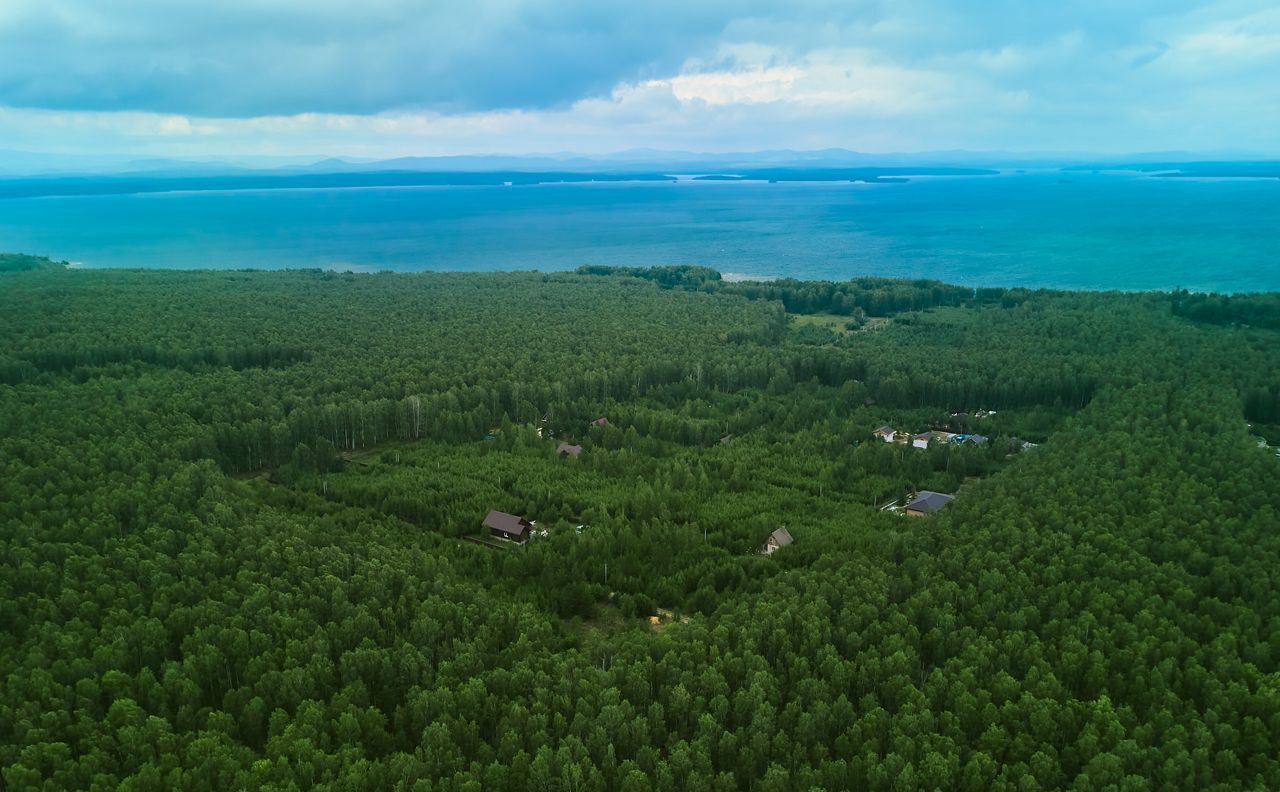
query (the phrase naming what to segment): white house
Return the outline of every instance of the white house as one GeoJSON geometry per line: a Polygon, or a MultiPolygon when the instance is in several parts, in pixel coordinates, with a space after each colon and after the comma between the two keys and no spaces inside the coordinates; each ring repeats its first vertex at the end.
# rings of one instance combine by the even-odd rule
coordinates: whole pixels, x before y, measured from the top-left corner
{"type": "Polygon", "coordinates": [[[764,555],[769,555],[781,548],[792,544],[794,540],[788,530],[784,527],[780,527],[771,533],[764,544],[760,549],[760,553],[764,555]]]}

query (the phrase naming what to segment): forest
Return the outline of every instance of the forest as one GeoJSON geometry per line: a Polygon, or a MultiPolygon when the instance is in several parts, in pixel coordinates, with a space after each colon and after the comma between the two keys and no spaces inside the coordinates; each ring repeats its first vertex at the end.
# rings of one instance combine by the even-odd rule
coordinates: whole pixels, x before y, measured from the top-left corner
{"type": "Polygon", "coordinates": [[[730,282],[699,266],[469,274],[75,269],[32,256],[0,254],[0,789],[509,790],[1280,790],[1280,334],[1275,297],[975,289],[930,281],[730,282]],[[533,522],[525,544],[496,538],[481,523],[495,509],[533,522]],[[936,513],[907,517],[903,507],[924,490],[955,496],[936,513]],[[767,555],[760,548],[780,527],[795,541],[767,555]]]}

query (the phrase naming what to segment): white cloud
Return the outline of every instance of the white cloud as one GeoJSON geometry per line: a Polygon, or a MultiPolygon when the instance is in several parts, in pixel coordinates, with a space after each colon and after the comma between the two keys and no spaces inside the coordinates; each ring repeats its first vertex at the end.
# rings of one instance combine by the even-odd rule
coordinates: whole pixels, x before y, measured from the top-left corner
{"type": "Polygon", "coordinates": [[[800,99],[793,91],[796,82],[807,74],[805,70],[792,66],[734,71],[721,71],[684,74],[665,80],[649,81],[650,86],[669,86],[674,96],[682,102],[701,102],[710,105],[748,104],[794,100],[800,99]]]}
{"type": "MultiPolygon", "coordinates": [[[[613,151],[635,147],[708,150],[838,146],[873,151],[948,148],[1098,150],[1237,148],[1275,151],[1280,108],[1280,10],[1244,0],[1189,7],[1186,0],[1131,0],[1119,11],[1104,3],[1087,4],[1076,12],[993,3],[972,9],[937,0],[916,0],[887,9],[869,1],[839,14],[834,6],[801,3],[794,17],[759,7],[738,19],[705,21],[700,28],[720,32],[653,59],[640,48],[621,59],[602,86],[580,80],[570,98],[548,90],[548,100],[508,109],[479,110],[394,102],[376,111],[306,112],[234,117],[202,104],[194,113],[171,107],[160,113],[0,108],[0,148],[75,151],[116,151],[165,156],[230,153],[384,156],[482,152],[613,151]]],[[[464,106],[501,107],[512,73],[548,86],[560,71],[526,75],[508,62],[491,85],[467,67],[479,44],[453,41],[443,48],[466,50],[467,57],[457,62],[426,52],[431,68],[413,76],[423,80],[452,78],[453,94],[490,92],[492,100],[464,106]]],[[[526,29],[547,32],[537,46],[572,53],[574,47],[603,47],[578,36],[566,11],[548,28],[525,0],[512,0],[526,29]]],[[[326,42],[341,39],[342,3],[328,3],[294,55],[323,59],[326,42]]],[[[371,0],[377,18],[361,22],[370,52],[411,4],[408,0],[371,0]]],[[[417,61],[373,58],[355,80],[373,97],[417,61]]],[[[136,56],[172,76],[184,69],[216,69],[217,63],[184,61],[181,46],[136,56]]],[[[514,14],[498,0],[485,0],[486,13],[510,25],[514,14]]],[[[264,71],[263,86],[244,83],[245,94],[281,89],[264,71]]],[[[292,73],[310,75],[315,71],[301,61],[292,73]]],[[[239,29],[216,29],[218,42],[239,29]]],[[[597,51],[589,63],[609,61],[597,51]]]]}
{"type": "Polygon", "coordinates": [[[1241,69],[1253,71],[1265,66],[1280,64],[1280,7],[1213,23],[1202,29],[1190,31],[1174,39],[1166,52],[1155,61],[1158,65],[1195,76],[1207,76],[1222,70],[1234,71],[1241,69]]]}

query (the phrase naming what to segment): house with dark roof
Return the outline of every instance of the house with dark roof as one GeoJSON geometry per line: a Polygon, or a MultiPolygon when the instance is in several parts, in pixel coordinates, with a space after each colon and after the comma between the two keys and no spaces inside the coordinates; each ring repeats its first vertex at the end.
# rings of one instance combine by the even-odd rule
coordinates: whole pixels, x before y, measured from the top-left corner
{"type": "Polygon", "coordinates": [[[923,516],[934,513],[941,509],[954,500],[954,495],[929,491],[921,491],[905,506],[905,513],[909,516],[923,516]]]}
{"type": "Polygon", "coordinates": [[[897,434],[896,430],[891,427],[886,425],[878,428],[873,431],[873,435],[880,438],[885,442],[893,442],[897,434]]]}
{"type": "Polygon", "coordinates": [[[532,524],[522,517],[499,511],[493,510],[488,513],[483,522],[484,527],[488,528],[492,536],[522,544],[528,541],[532,528],[532,524]]]}
{"type": "Polygon", "coordinates": [[[567,455],[577,457],[583,452],[583,446],[562,442],[557,446],[556,451],[557,454],[563,456],[567,455]]]}
{"type": "Polygon", "coordinates": [[[933,436],[933,432],[927,431],[913,436],[912,441],[913,447],[923,449],[928,448],[929,443],[933,436]]]}
{"type": "Polygon", "coordinates": [[[980,434],[973,434],[966,437],[964,443],[968,445],[980,445],[984,444],[988,441],[988,437],[980,434]]]}
{"type": "Polygon", "coordinates": [[[793,537],[785,527],[780,527],[772,532],[761,547],[759,552],[764,555],[770,555],[774,552],[783,547],[791,545],[794,541],[793,537]]]}

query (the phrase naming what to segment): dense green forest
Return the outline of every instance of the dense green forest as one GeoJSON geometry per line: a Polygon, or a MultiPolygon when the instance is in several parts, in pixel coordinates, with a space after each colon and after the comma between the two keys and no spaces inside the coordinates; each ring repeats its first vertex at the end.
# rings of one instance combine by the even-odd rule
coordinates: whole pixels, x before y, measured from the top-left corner
{"type": "Polygon", "coordinates": [[[700,267],[509,274],[72,270],[26,256],[0,258],[0,789],[810,790],[1280,789],[1280,356],[1274,298],[977,289],[924,281],[730,283],[700,267]],[[491,509],[537,521],[527,545],[490,538],[480,523],[491,509]],[[883,426],[960,434],[922,448],[873,436],[883,426]],[[950,506],[922,518],[897,508],[921,489],[956,495],[950,506]],[[758,548],[783,525],[796,541],[768,556],[758,548]]]}

